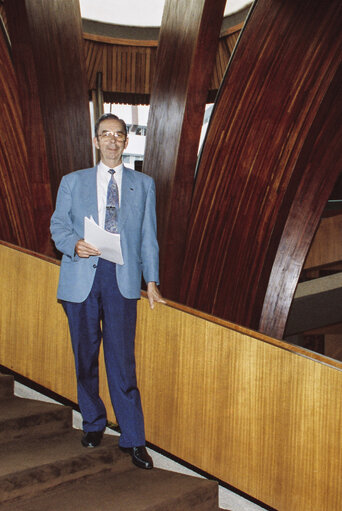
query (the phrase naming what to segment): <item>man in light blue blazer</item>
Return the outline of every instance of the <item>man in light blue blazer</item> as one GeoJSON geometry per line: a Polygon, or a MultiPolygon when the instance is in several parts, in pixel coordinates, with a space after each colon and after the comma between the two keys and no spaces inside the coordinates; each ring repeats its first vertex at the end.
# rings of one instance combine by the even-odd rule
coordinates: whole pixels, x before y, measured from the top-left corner
{"type": "Polygon", "coordinates": [[[68,318],[75,361],[79,404],[83,419],[84,434],[81,441],[85,447],[95,447],[100,444],[107,419],[105,407],[99,396],[98,371],[98,355],[102,337],[108,384],[112,403],[121,431],[119,446],[131,455],[133,463],[141,468],[153,468],[153,461],[146,451],[143,413],[136,379],[134,345],[137,301],[140,297],[142,275],[147,285],[147,294],[152,310],[156,302],[165,303],[157,287],[159,279],[159,253],[156,232],[155,186],[152,178],[122,165],[122,154],[128,143],[126,123],[113,114],[105,114],[96,122],[94,144],[100,152],[101,160],[96,167],[73,172],[63,177],[58,192],[55,210],[51,219],[51,233],[57,249],[63,254],[61,264],[57,298],[61,300],[68,318]],[[84,218],[92,216],[99,225],[106,228],[108,209],[115,214],[115,230],[120,236],[123,264],[116,264],[101,257],[100,250],[84,241],[84,218]],[[117,207],[108,207],[107,192],[114,178],[117,207]]]}

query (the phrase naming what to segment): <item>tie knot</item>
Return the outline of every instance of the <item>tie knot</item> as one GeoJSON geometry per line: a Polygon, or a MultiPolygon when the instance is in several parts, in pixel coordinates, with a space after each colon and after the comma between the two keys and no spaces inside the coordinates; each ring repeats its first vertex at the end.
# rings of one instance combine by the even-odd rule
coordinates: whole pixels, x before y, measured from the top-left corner
{"type": "Polygon", "coordinates": [[[108,172],[112,175],[114,175],[115,171],[114,169],[109,169],[108,172]]]}

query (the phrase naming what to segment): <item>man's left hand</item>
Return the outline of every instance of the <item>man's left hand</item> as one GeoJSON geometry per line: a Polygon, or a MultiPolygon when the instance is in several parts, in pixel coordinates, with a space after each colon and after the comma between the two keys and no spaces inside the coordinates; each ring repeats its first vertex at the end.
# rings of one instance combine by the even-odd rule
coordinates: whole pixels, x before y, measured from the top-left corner
{"type": "Polygon", "coordinates": [[[166,302],[163,298],[155,282],[149,282],[147,285],[147,294],[151,310],[152,308],[153,310],[156,302],[165,304],[166,302]]]}

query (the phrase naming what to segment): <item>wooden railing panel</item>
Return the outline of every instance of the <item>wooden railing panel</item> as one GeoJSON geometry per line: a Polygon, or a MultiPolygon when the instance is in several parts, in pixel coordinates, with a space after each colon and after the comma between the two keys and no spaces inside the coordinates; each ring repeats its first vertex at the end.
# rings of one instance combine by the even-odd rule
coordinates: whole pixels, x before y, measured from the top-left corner
{"type": "Polygon", "coordinates": [[[281,338],[299,275],[322,212],[341,168],[341,153],[338,142],[341,138],[341,107],[340,82],[342,4],[337,0],[324,4],[318,0],[310,2],[257,0],[244,27],[223,83],[212,116],[198,169],[190,215],[183,271],[178,278],[182,281],[179,301],[192,307],[281,338]]]}
{"type": "MultiPolygon", "coordinates": [[[[148,441],[280,511],[340,511],[342,488],[340,481],[342,470],[342,363],[229,323],[172,303],[149,311],[148,300],[144,296],[139,303],[136,345],[138,379],[142,397],[148,441]]],[[[54,261],[41,259],[0,244],[0,363],[69,399],[76,401],[73,360],[66,318],[55,298],[59,267],[54,261]]],[[[114,420],[108,394],[104,384],[105,367],[101,358],[101,392],[109,414],[109,419],[114,420]]]]}

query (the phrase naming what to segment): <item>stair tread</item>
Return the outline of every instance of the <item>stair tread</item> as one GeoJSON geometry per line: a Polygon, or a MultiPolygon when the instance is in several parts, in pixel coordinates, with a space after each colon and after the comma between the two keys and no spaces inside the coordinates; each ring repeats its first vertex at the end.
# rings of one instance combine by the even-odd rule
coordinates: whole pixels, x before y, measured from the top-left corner
{"type": "Polygon", "coordinates": [[[9,375],[0,374],[0,400],[8,399],[9,398],[14,395],[14,380],[13,376],[9,375]]]}
{"type": "Polygon", "coordinates": [[[108,471],[94,476],[81,479],[46,491],[38,496],[25,500],[10,501],[1,506],[2,511],[63,511],[73,511],[80,509],[84,511],[160,511],[203,510],[218,510],[217,499],[217,482],[158,469],[146,471],[135,467],[131,463],[131,469],[125,472],[115,473],[108,471]]]}
{"type": "Polygon", "coordinates": [[[126,456],[118,448],[118,437],[111,435],[105,435],[100,446],[95,449],[87,449],[82,446],[80,442],[82,433],[79,430],[71,430],[63,434],[61,433],[43,438],[34,438],[26,437],[0,445],[0,458],[2,462],[0,466],[0,477],[11,474],[18,474],[22,471],[26,471],[34,468],[61,461],[67,461],[77,457],[81,458],[88,457],[99,457],[105,453],[109,453],[113,459],[126,456]],[[116,449],[119,452],[111,452],[116,449]]]}
{"type": "Polygon", "coordinates": [[[19,416],[21,417],[30,416],[39,413],[48,413],[52,411],[57,411],[62,410],[70,407],[65,407],[61,405],[38,400],[21,398],[15,396],[8,399],[4,399],[0,401],[0,423],[6,420],[16,418],[19,416]]]}
{"type": "MultiPolygon", "coordinates": [[[[74,511],[80,509],[84,511],[183,511],[196,509],[196,511],[219,511],[217,482],[158,469],[148,471],[139,469],[132,464],[130,456],[118,448],[119,437],[114,435],[105,435],[100,446],[95,449],[85,449],[80,443],[82,432],[71,427],[72,409],[53,403],[21,398],[11,395],[4,389],[0,401],[0,460],[0,511],[74,511]]],[[[8,378],[0,378],[0,384],[8,385],[8,378]]]]}

